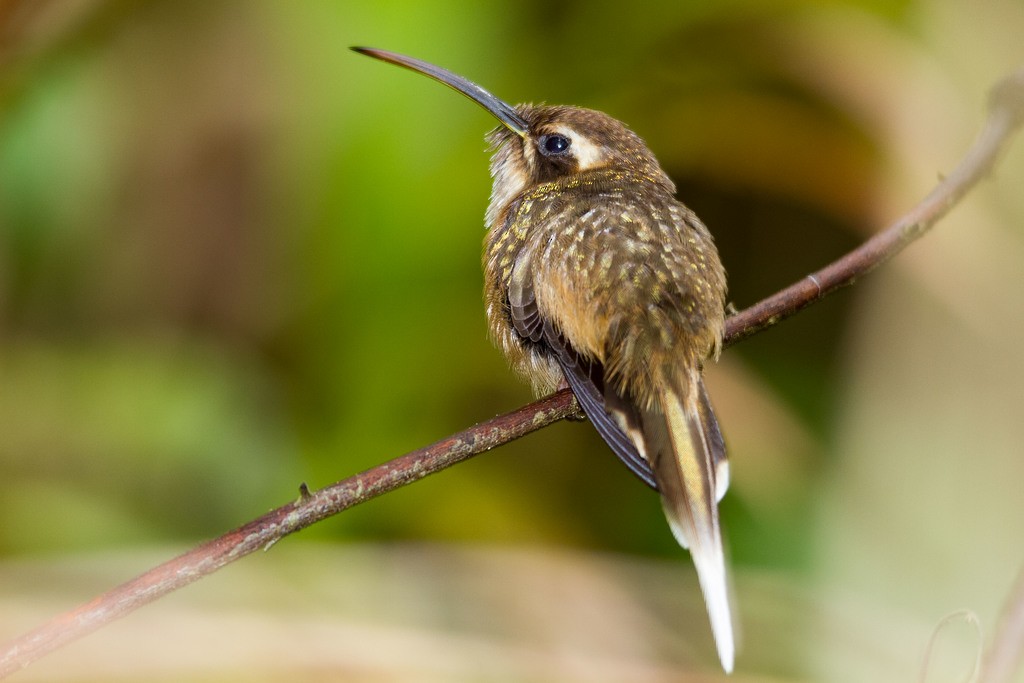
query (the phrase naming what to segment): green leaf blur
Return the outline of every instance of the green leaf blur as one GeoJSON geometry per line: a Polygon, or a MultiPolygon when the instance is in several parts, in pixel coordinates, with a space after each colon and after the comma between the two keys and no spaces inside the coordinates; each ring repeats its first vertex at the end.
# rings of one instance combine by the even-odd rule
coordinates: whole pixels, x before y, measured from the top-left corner
{"type": "MultiPolygon", "coordinates": [[[[943,1],[729,2],[589,3],[311,2],[14,2],[0,17],[0,334],[0,559],[188,543],[223,532],[295,497],[301,481],[318,488],[526,402],[530,396],[485,337],[479,255],[489,186],[484,135],[494,124],[485,113],[433,82],[353,54],[348,45],[371,45],[414,55],[462,73],[509,101],[563,102],[605,110],[641,134],[718,240],[735,305],[741,308],[832,260],[907,209],[958,159],[980,124],[986,88],[1019,60],[1024,13],[1019,2],[992,0],[973,8],[943,1]]],[[[722,507],[740,593],[757,618],[746,633],[750,656],[766,674],[872,681],[871,667],[793,643],[770,653],[756,628],[772,628],[742,576],[780,576],[784,583],[865,595],[927,621],[969,603],[991,622],[1022,558],[1020,425],[1024,210],[1024,157],[1019,142],[992,179],[923,242],[876,276],[727,353],[708,376],[732,454],[733,487],[722,507]]],[[[327,521],[300,535],[298,542],[505,545],[610,554],[692,568],[667,529],[656,497],[630,477],[586,423],[560,424],[327,521]]],[[[912,676],[924,630],[900,641],[909,660],[888,671],[912,676]]]]}

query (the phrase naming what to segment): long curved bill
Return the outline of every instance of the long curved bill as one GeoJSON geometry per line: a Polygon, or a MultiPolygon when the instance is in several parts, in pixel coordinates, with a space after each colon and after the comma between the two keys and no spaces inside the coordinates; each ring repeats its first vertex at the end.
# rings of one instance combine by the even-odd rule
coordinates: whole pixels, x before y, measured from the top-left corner
{"type": "Polygon", "coordinates": [[[527,137],[529,133],[529,125],[515,110],[512,106],[501,100],[483,88],[463,77],[424,61],[389,51],[363,47],[352,47],[351,49],[359,53],[412,70],[430,77],[462,94],[477,103],[495,117],[507,128],[521,137],[527,137]]]}

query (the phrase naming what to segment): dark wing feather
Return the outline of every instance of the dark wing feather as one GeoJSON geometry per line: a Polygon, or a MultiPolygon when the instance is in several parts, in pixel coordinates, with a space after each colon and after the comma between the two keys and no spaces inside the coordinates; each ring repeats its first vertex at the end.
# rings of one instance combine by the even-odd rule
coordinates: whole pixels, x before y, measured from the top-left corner
{"type": "Polygon", "coordinates": [[[657,486],[651,466],[640,454],[629,438],[606,410],[602,390],[602,370],[600,366],[584,359],[567,343],[563,336],[550,321],[542,318],[538,309],[530,280],[526,273],[525,264],[518,264],[510,283],[509,292],[509,310],[513,325],[519,335],[533,342],[543,344],[552,352],[581,407],[601,436],[630,471],[650,487],[657,490],[657,486]]]}
{"type": "Polygon", "coordinates": [[[530,283],[513,283],[513,289],[510,293],[509,298],[510,313],[513,325],[519,335],[533,342],[541,342],[543,338],[543,324],[530,283]]]}
{"type": "Polygon", "coordinates": [[[585,413],[600,435],[632,473],[654,490],[658,489],[650,464],[641,456],[632,442],[606,410],[602,392],[592,376],[599,368],[582,360],[565,342],[563,337],[551,328],[546,321],[544,338],[547,344],[555,353],[555,358],[562,369],[568,383],[585,413]]]}

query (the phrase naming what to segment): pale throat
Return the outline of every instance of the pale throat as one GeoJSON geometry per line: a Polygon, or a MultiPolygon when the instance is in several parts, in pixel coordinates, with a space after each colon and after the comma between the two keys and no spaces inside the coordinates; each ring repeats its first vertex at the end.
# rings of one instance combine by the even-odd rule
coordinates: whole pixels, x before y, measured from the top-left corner
{"type": "MultiPolygon", "coordinates": [[[[528,169],[535,169],[537,152],[532,143],[521,144],[515,139],[507,139],[494,154],[491,161],[490,168],[493,184],[490,201],[485,217],[486,228],[494,228],[502,210],[513,200],[528,188],[531,182],[531,175],[528,169]],[[523,159],[517,158],[520,153],[523,159]]],[[[604,146],[594,142],[574,129],[563,124],[555,124],[548,129],[549,133],[563,135],[572,141],[571,153],[576,165],[577,172],[587,171],[607,166],[610,158],[609,150],[604,146]]]]}
{"type": "Polygon", "coordinates": [[[523,163],[517,163],[516,155],[517,151],[511,146],[518,143],[510,140],[504,143],[494,154],[491,161],[490,168],[493,183],[490,201],[485,216],[485,224],[488,229],[494,228],[502,211],[510,202],[527,188],[530,180],[523,163]]]}

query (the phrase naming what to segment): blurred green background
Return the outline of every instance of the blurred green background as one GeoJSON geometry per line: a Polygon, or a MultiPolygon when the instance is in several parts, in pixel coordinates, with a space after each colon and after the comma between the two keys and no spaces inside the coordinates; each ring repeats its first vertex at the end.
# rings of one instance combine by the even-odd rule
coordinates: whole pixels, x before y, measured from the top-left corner
{"type": "MultiPolygon", "coordinates": [[[[0,2],[0,606],[0,640],[119,582],[182,547],[227,530],[295,497],[300,481],[318,488],[526,402],[530,397],[485,338],[479,260],[489,183],[483,134],[494,125],[485,113],[437,84],[347,51],[354,44],[385,47],[447,66],[512,102],[570,103],[605,110],[641,133],[716,238],[730,279],[730,299],[740,309],[828,262],[911,207],[959,158],[980,126],[987,88],[1023,60],[1024,6],[1017,0],[886,2],[562,2],[175,2],[54,0],[0,2]]],[[[995,173],[920,244],[859,285],[728,351],[708,377],[732,454],[733,487],[722,506],[745,637],[736,675],[739,680],[910,680],[919,671],[926,641],[943,614],[969,606],[990,632],[1024,556],[1023,422],[1024,145],[1015,145],[995,173]]],[[[327,521],[239,568],[193,589],[192,597],[234,588],[240,610],[264,615],[265,581],[277,580],[307,599],[332,581],[415,608],[423,630],[485,632],[529,651],[608,652],[573,629],[602,620],[638,669],[579,672],[557,658],[534,669],[450,645],[458,672],[412,653],[398,674],[389,662],[324,664],[306,640],[291,649],[290,671],[318,670],[325,680],[675,680],[692,669],[713,677],[716,667],[690,562],[668,533],[657,498],[631,478],[586,424],[560,424],[327,521]],[[503,590],[523,601],[545,596],[545,629],[529,618],[513,629],[503,590]],[[565,587],[589,586],[597,572],[625,595],[542,588],[560,560],[565,587]],[[481,602],[481,613],[451,615],[467,594],[481,602]]],[[[173,676],[153,657],[120,674],[98,662],[123,650],[100,639],[86,646],[97,668],[82,672],[66,653],[25,672],[42,680],[173,676]]],[[[934,680],[959,680],[973,656],[973,631],[954,628],[934,680]]],[[[198,680],[255,680],[239,656],[188,670],[198,680]]],[[[377,602],[362,616],[405,624],[409,613],[377,602]]],[[[163,602],[144,615],[156,635],[167,623],[163,602]]],[[[204,610],[211,602],[177,595],[174,599],[204,610]]]]}

